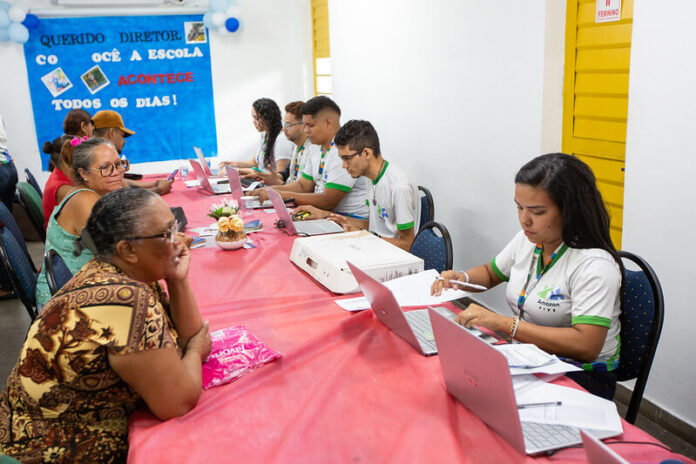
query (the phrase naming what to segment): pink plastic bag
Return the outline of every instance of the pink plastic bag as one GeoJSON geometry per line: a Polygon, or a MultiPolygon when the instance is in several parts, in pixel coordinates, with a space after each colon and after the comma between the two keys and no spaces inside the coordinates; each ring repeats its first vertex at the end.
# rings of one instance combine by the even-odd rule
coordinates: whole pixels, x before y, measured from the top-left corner
{"type": "Polygon", "coordinates": [[[268,348],[255,336],[243,326],[222,329],[211,333],[212,348],[210,354],[202,367],[202,382],[205,389],[229,383],[260,366],[282,356],[282,354],[268,348]]]}

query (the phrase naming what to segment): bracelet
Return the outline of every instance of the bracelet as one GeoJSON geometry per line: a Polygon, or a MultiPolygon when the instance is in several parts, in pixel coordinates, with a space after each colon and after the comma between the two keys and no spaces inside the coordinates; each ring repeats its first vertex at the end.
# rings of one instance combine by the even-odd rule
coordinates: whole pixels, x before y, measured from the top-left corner
{"type": "Polygon", "coordinates": [[[464,274],[466,279],[465,282],[468,283],[470,282],[470,278],[467,272],[465,271],[463,271],[463,275],[464,274]]]}
{"type": "Polygon", "coordinates": [[[520,320],[519,316],[514,316],[512,319],[511,325],[508,334],[509,334],[508,341],[511,342],[514,338],[517,332],[520,320]]]}

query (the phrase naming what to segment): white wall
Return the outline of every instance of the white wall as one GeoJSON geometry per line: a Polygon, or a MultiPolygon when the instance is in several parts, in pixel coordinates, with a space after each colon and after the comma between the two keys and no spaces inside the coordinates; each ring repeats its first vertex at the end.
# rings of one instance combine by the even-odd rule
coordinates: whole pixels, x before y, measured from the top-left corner
{"type": "Polygon", "coordinates": [[[645,397],[696,427],[696,363],[693,355],[696,351],[694,296],[692,292],[694,271],[691,267],[696,255],[696,243],[694,239],[696,194],[693,185],[696,167],[693,157],[696,152],[696,140],[693,135],[696,124],[696,65],[692,58],[696,35],[692,20],[696,15],[696,4],[691,0],[674,0],[667,9],[661,2],[635,2],[630,75],[625,179],[623,247],[642,256],[652,265],[661,281],[665,297],[665,322],[645,397]]]}
{"type": "MultiPolygon", "coordinates": [[[[519,230],[513,198],[513,180],[517,169],[541,151],[545,37],[545,2],[541,0],[520,2],[516,0],[490,1],[443,1],[424,4],[416,0],[350,1],[334,0],[329,2],[334,97],[343,110],[343,121],[353,118],[370,120],[377,128],[385,158],[404,168],[415,183],[429,187],[435,199],[435,219],[445,224],[453,238],[456,270],[489,261],[519,230]]],[[[502,308],[501,293],[481,296],[502,308]]]]}
{"type": "MultiPolygon", "coordinates": [[[[309,0],[274,1],[270,0],[241,0],[239,4],[242,27],[236,34],[223,36],[212,32],[210,41],[214,99],[219,154],[227,159],[250,159],[258,136],[252,124],[250,113],[252,101],[261,97],[272,97],[282,109],[288,101],[308,98],[313,95],[310,11],[309,0]]],[[[23,168],[29,167],[42,184],[48,176],[41,169],[25,65],[22,47],[13,43],[0,43],[0,111],[7,124],[9,146],[23,181],[23,168]]],[[[181,163],[173,161],[134,165],[130,171],[145,173],[167,171],[181,163]]],[[[31,0],[26,3],[31,7],[51,11],[50,0],[31,0]]],[[[139,127],[137,136],[147,136],[146,122],[126,122],[127,126],[139,127]]],[[[62,128],[56,128],[56,137],[62,133],[62,128]]],[[[123,152],[128,154],[128,144],[123,152]]]]}

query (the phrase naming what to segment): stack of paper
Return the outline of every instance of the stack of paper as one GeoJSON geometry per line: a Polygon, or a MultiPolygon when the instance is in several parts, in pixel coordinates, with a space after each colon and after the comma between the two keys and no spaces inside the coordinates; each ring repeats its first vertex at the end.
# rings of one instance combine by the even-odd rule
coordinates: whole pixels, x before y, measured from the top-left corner
{"type": "Polygon", "coordinates": [[[540,373],[547,374],[553,374],[577,371],[582,370],[571,364],[562,361],[555,356],[547,353],[532,344],[512,343],[513,344],[499,345],[494,347],[506,357],[510,368],[511,376],[540,373]]]}

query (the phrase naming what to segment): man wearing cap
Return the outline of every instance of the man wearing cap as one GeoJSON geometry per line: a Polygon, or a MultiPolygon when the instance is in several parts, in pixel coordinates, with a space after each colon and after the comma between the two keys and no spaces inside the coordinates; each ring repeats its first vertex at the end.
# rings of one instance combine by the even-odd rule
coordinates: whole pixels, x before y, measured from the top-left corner
{"type": "MultiPolygon", "coordinates": [[[[94,125],[94,135],[108,140],[113,143],[119,154],[121,154],[127,138],[136,133],[129,129],[125,128],[122,117],[118,112],[111,110],[103,110],[96,113],[92,118],[94,125]]],[[[154,181],[136,181],[128,179],[124,179],[124,183],[129,187],[145,188],[161,195],[167,194],[171,189],[172,181],[161,179],[154,181]]]]}

